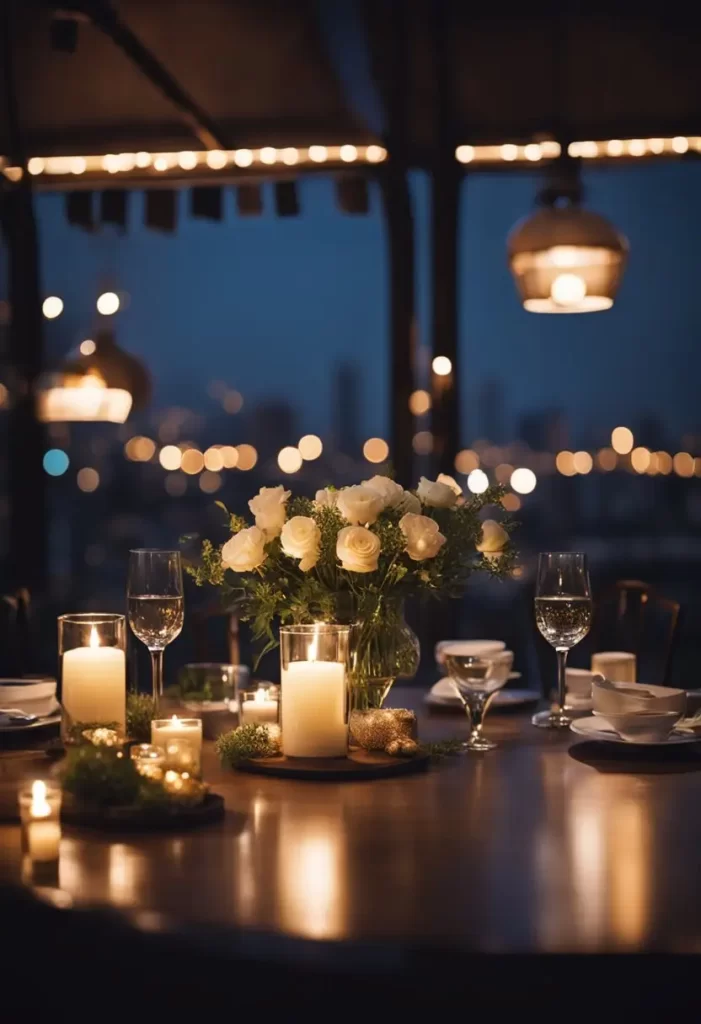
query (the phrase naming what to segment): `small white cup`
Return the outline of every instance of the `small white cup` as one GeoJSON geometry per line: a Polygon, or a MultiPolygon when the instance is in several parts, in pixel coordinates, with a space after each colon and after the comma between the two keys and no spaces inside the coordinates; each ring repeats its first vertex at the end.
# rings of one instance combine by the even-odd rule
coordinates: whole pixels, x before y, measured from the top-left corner
{"type": "Polygon", "coordinates": [[[566,668],[566,687],[567,693],[575,697],[583,699],[590,699],[592,695],[592,681],[594,673],[588,670],[573,668],[566,668]]]}
{"type": "Polygon", "coordinates": [[[636,655],[630,652],[597,652],[592,655],[591,664],[591,671],[602,675],[611,682],[633,683],[637,682],[637,676],[636,655]]]}

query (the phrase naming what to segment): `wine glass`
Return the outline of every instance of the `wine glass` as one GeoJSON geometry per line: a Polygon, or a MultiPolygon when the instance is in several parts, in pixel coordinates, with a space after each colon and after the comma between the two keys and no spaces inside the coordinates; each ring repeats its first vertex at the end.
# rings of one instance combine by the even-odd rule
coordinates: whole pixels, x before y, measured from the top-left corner
{"type": "Polygon", "coordinates": [[[535,613],[538,628],[543,637],[556,649],[558,665],[558,693],[557,704],[548,711],[540,712],[533,716],[532,723],[538,727],[554,729],[568,727],[573,718],[565,712],[566,682],[566,663],[569,650],[582,640],[588,633],[591,625],[592,607],[590,584],[586,555],[582,553],[549,552],[539,554],[538,575],[535,600],[535,613]]]}
{"type": "Polygon", "coordinates": [[[466,655],[458,653],[457,649],[451,653],[451,645],[444,648],[446,669],[450,678],[470,720],[471,730],[468,739],[462,746],[462,750],[482,752],[493,749],[498,745],[483,736],[482,730],[487,708],[491,698],[507,682],[513,661],[513,652],[505,651],[480,655],[466,655]]]}
{"type": "Polygon", "coordinates": [[[130,551],[128,579],[128,618],[132,631],[147,647],[151,655],[152,669],[153,696],[156,701],[163,695],[163,651],[181,632],[184,619],[184,606],[181,556],[179,551],[139,549],[130,551]]]}

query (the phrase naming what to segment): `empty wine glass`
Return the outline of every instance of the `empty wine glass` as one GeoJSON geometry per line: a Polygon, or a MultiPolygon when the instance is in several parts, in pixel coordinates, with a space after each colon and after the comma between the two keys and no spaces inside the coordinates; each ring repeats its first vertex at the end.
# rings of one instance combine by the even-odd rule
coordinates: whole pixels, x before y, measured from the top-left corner
{"type": "Polygon", "coordinates": [[[538,727],[555,729],[568,727],[573,718],[565,712],[566,686],[566,663],[569,650],[582,640],[589,631],[592,613],[591,591],[586,554],[580,553],[547,552],[539,555],[538,573],[535,601],[535,612],[538,629],[543,636],[556,650],[558,666],[558,691],[557,704],[548,711],[540,712],[533,716],[532,723],[538,727]]]}
{"type": "Polygon", "coordinates": [[[181,632],[184,619],[184,606],[181,556],[179,551],[139,549],[130,551],[128,581],[128,618],[132,631],[147,647],[151,655],[153,695],[157,701],[163,694],[163,651],[181,632]]]}
{"type": "Polygon", "coordinates": [[[485,716],[491,697],[502,688],[508,679],[513,661],[513,652],[505,651],[481,655],[463,655],[458,652],[460,645],[455,645],[455,650],[449,646],[444,648],[445,663],[450,678],[470,720],[471,730],[468,739],[463,745],[463,750],[480,752],[493,749],[498,745],[483,736],[482,731],[485,716]]]}

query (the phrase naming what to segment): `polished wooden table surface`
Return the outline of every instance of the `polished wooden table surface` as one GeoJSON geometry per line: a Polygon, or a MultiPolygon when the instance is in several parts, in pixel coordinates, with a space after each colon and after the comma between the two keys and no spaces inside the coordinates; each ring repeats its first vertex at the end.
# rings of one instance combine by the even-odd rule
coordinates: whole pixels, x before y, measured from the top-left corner
{"type": "MultiPolygon", "coordinates": [[[[213,789],[226,797],[227,815],[223,823],[186,834],[112,837],[65,829],[61,847],[60,888],[75,905],[108,905],[134,912],[145,925],[158,914],[175,923],[206,923],[323,940],[353,939],[437,943],[501,952],[701,951],[701,758],[681,772],[608,771],[574,759],[567,750],[578,742],[574,734],[551,734],[532,728],[528,715],[491,713],[486,731],[502,744],[495,752],[453,758],[421,775],[384,781],[318,784],[223,772],[209,751],[205,768],[213,789]]],[[[415,707],[421,714],[420,731],[424,740],[464,734],[467,727],[461,716],[422,713],[422,690],[395,689],[389,703],[415,707]]],[[[0,826],[0,865],[4,878],[20,878],[19,827],[0,826]]]]}

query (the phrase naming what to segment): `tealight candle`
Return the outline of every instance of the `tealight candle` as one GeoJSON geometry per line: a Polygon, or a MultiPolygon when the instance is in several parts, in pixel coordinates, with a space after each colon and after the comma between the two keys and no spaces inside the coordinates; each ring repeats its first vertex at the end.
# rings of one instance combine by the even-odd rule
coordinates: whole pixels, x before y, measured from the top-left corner
{"type": "Polygon", "coordinates": [[[132,746],[130,755],[138,772],[144,777],[159,781],[163,778],[166,756],[165,752],[162,748],[149,744],[144,743],[132,746]]]}
{"type": "Polygon", "coordinates": [[[23,840],[25,849],[31,861],[45,863],[58,860],[61,835],[59,816],[61,801],[61,788],[36,779],[31,785],[31,789],[21,791],[19,795],[20,815],[23,827],[23,840]]]}
{"type": "Polygon", "coordinates": [[[277,723],[278,717],[278,700],[270,697],[270,691],[265,687],[260,687],[255,691],[242,692],[241,713],[242,724],[270,724],[277,723]]]}
{"type": "Polygon", "coordinates": [[[151,724],[151,734],[152,744],[165,750],[165,768],[180,771],[186,770],[195,775],[200,775],[201,766],[202,734],[202,719],[181,719],[174,715],[169,719],[153,720],[151,724]]]}

